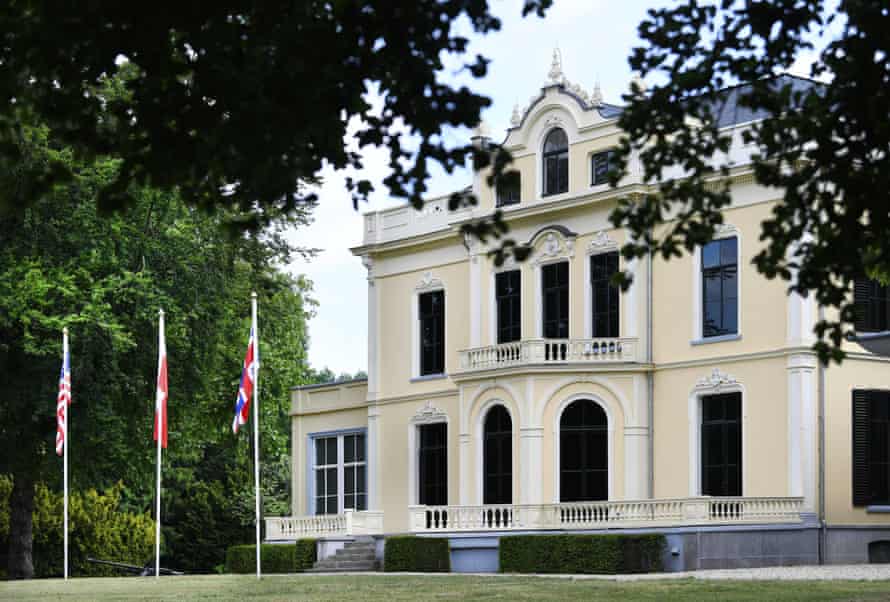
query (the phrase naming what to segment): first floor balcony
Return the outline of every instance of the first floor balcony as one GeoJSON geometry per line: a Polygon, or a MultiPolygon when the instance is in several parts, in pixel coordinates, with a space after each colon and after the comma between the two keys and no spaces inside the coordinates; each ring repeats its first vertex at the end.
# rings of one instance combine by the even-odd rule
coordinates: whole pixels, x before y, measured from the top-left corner
{"type": "MultiPolygon", "coordinates": [[[[716,497],[702,496],[684,498],[615,501],[569,502],[546,504],[502,504],[480,505],[412,506],[406,508],[411,532],[419,534],[475,532],[524,531],[566,531],[611,529],[670,528],[674,527],[801,523],[802,497],[716,497]]],[[[385,531],[382,511],[347,511],[343,514],[296,517],[266,518],[266,540],[283,541],[305,538],[332,538],[368,535],[382,535],[385,531]]]]}
{"type": "Polygon", "coordinates": [[[637,362],[637,338],[619,338],[567,339],[528,339],[507,343],[467,349],[459,351],[461,372],[469,372],[534,365],[571,365],[584,364],[593,365],[637,362]]]}

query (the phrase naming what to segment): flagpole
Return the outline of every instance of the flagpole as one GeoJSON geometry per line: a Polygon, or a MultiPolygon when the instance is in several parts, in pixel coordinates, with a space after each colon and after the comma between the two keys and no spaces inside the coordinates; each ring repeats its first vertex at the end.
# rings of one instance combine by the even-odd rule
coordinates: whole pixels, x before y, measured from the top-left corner
{"type": "Polygon", "coordinates": [[[259,431],[258,425],[259,389],[258,383],[259,361],[259,343],[257,316],[257,292],[251,292],[253,342],[254,346],[254,360],[256,367],[253,379],[253,401],[254,455],[255,489],[255,523],[256,545],[256,571],[257,579],[261,579],[261,555],[260,526],[260,504],[259,431]]]}
{"type": "MultiPolygon", "coordinates": [[[[63,400],[65,419],[63,425],[63,501],[64,560],[64,579],[68,581],[69,573],[69,555],[68,551],[69,547],[68,528],[68,449],[69,445],[68,422],[70,418],[68,399],[63,400]]],[[[68,333],[67,326],[63,330],[63,370],[69,352],[68,333]]],[[[69,397],[70,395],[70,381],[69,383],[69,397]]]]}
{"type": "MultiPolygon", "coordinates": [[[[156,554],[155,563],[155,577],[159,579],[160,571],[160,545],[161,523],[161,469],[162,423],[162,417],[156,407],[155,415],[157,438],[157,460],[156,497],[156,535],[155,550],[156,554]]],[[[161,352],[161,345],[165,346],[164,337],[164,312],[161,308],[159,311],[159,357],[161,352]]]]}

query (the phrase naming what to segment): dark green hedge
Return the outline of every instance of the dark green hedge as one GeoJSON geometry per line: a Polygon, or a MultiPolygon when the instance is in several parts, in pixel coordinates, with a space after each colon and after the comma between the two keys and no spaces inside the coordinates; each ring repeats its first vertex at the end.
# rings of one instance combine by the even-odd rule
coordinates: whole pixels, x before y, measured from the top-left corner
{"type": "Polygon", "coordinates": [[[659,534],[635,535],[566,535],[538,536],[534,535],[501,537],[499,543],[500,571],[507,573],[590,573],[611,574],[657,572],[662,570],[662,553],[666,543],[665,537],[659,534]]]}
{"type": "MultiPolygon", "coordinates": [[[[316,539],[302,539],[292,545],[284,544],[263,544],[261,548],[261,560],[263,573],[291,573],[305,570],[312,567],[316,560],[316,539]]],[[[254,573],[256,569],[255,550],[255,544],[230,546],[226,552],[225,573],[254,573]]]]}
{"type": "Polygon", "coordinates": [[[450,572],[450,551],[449,540],[444,538],[431,538],[407,536],[386,537],[384,555],[384,571],[389,572],[450,572]]]}

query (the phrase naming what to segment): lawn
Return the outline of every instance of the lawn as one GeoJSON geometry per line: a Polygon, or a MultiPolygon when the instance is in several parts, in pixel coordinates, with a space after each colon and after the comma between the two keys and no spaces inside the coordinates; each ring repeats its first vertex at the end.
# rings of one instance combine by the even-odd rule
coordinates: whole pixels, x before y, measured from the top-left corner
{"type": "Polygon", "coordinates": [[[792,600],[885,600],[890,598],[890,582],[854,582],[850,581],[818,582],[755,582],[709,581],[689,579],[626,582],[527,577],[429,576],[404,575],[370,576],[269,576],[258,582],[254,576],[219,576],[169,577],[158,580],[148,577],[71,579],[67,584],[61,580],[36,580],[28,582],[0,582],[0,599],[31,600],[63,599],[70,600],[154,600],[158,599],[195,600],[235,600],[246,599],[269,600],[383,600],[390,602],[401,600],[646,600],[792,600]]]}

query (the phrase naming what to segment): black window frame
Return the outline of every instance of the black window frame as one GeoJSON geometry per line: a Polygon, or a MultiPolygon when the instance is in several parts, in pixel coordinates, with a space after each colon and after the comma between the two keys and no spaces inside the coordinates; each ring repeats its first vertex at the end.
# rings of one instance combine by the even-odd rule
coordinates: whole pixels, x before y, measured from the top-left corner
{"type": "Polygon", "coordinates": [[[512,418],[505,406],[498,404],[493,406],[487,411],[483,424],[483,504],[511,504],[513,499],[512,491],[513,485],[513,472],[512,459],[513,437],[512,418]]]}
{"type": "Polygon", "coordinates": [[[564,410],[560,418],[560,428],[559,443],[560,447],[559,480],[560,502],[599,501],[608,500],[609,466],[608,419],[605,409],[601,405],[590,399],[578,399],[569,404],[564,410]]]}
{"type": "Polygon", "coordinates": [[[876,280],[864,277],[855,278],[854,287],[855,330],[860,333],[866,333],[885,332],[890,330],[890,286],[882,284],[876,280]]]}
{"type": "Polygon", "coordinates": [[[612,278],[619,268],[619,255],[617,251],[591,255],[589,260],[590,270],[591,320],[591,336],[595,338],[616,338],[620,336],[620,289],[612,282],[612,278]]]}
{"type": "Polygon", "coordinates": [[[700,251],[701,305],[701,335],[703,339],[724,336],[737,335],[739,331],[740,314],[739,295],[739,254],[738,237],[731,236],[714,240],[703,246],[700,251]],[[713,281],[719,283],[719,298],[708,300],[709,284],[713,281]],[[712,264],[705,258],[712,253],[716,250],[717,262],[712,264]],[[719,323],[711,319],[715,314],[710,310],[716,303],[719,323]],[[730,244],[734,249],[731,261],[726,260],[730,244]],[[726,323],[730,318],[735,326],[730,326],[726,323]],[[734,288],[727,283],[731,280],[735,282],[734,288]]]}
{"type": "Polygon", "coordinates": [[[739,391],[701,396],[700,435],[699,439],[700,449],[701,494],[722,497],[735,497],[743,495],[743,432],[742,395],[739,391]],[[733,463],[731,454],[735,454],[736,461],[733,463]]]}
{"type": "Polygon", "coordinates": [[[495,276],[495,300],[497,320],[496,331],[498,344],[512,342],[521,340],[522,305],[521,300],[521,270],[520,269],[498,272],[495,276]]]}
{"type": "Polygon", "coordinates": [[[444,290],[436,290],[418,294],[418,308],[419,330],[420,376],[440,375],[445,373],[445,295],[444,290]]]}
{"type": "Polygon", "coordinates": [[[852,392],[852,488],[853,506],[890,505],[890,390],[866,389],[857,389],[852,392]]]}
{"type": "Polygon", "coordinates": [[[569,339],[570,317],[570,273],[568,260],[541,265],[542,337],[552,339],[569,339]]]}
{"type": "Polygon", "coordinates": [[[502,174],[497,183],[496,198],[495,207],[500,207],[509,206],[521,203],[521,175],[519,171],[512,170],[502,174]]]}
{"type": "Polygon", "coordinates": [[[423,505],[438,506],[447,505],[448,501],[447,496],[448,474],[447,460],[448,442],[448,430],[446,421],[437,423],[418,425],[418,504],[423,505]]]}
{"type": "Polygon", "coordinates": [[[591,186],[606,184],[609,182],[609,175],[614,167],[614,160],[617,153],[616,149],[610,149],[592,154],[590,162],[591,170],[591,186]]]}
{"type": "Polygon", "coordinates": [[[548,133],[544,143],[542,154],[542,162],[543,184],[542,196],[550,196],[568,192],[569,184],[569,164],[568,155],[569,147],[567,133],[561,128],[554,128],[548,133]],[[561,133],[564,140],[564,146],[558,146],[548,149],[552,138],[561,133]],[[555,174],[552,178],[553,189],[551,186],[551,170],[555,170],[555,174]]]}

